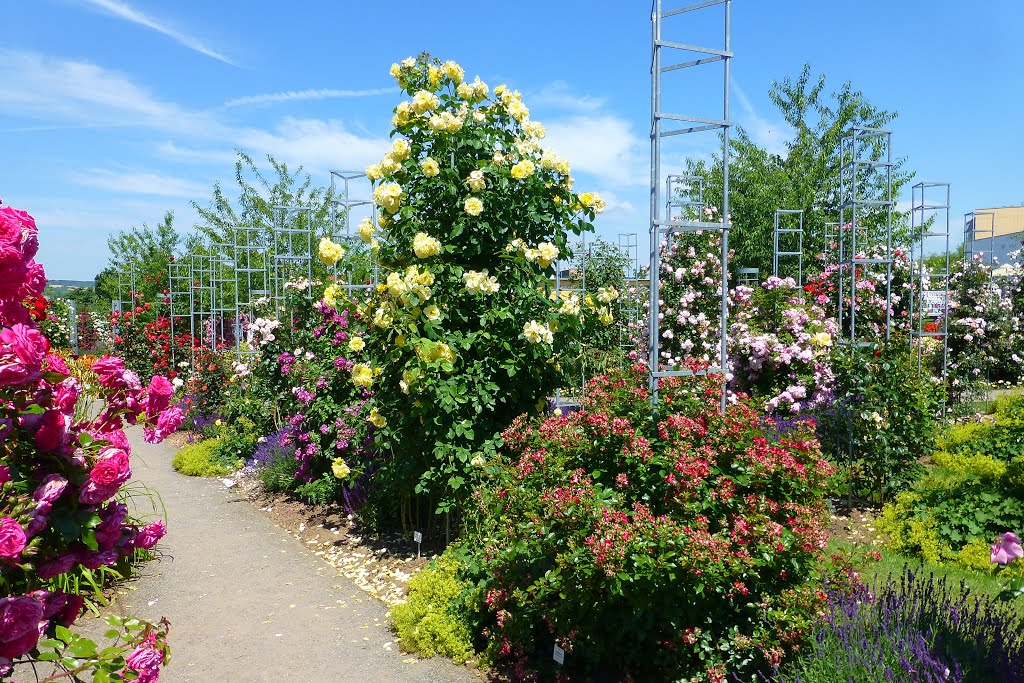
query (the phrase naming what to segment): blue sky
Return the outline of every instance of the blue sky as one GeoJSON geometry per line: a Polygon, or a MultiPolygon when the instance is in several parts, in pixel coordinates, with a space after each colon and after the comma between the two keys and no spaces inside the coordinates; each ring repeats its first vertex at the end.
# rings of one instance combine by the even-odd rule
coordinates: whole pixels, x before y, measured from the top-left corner
{"type": "MultiPolygon", "coordinates": [[[[493,86],[503,81],[521,90],[534,118],[548,126],[550,144],[572,161],[578,188],[596,189],[609,199],[609,210],[598,221],[598,232],[614,240],[620,232],[639,232],[644,243],[647,227],[650,6],[645,0],[374,2],[158,2],[142,0],[36,0],[5,4],[0,59],[0,199],[35,214],[42,230],[40,256],[51,278],[90,279],[105,264],[105,238],[110,231],[159,221],[165,210],[175,210],[177,227],[187,230],[196,217],[189,200],[208,201],[213,181],[232,182],[234,148],[304,166],[318,183],[329,183],[329,169],[362,168],[386,149],[391,110],[399,98],[387,71],[391,63],[424,50],[455,61],[493,86]]],[[[993,0],[984,3],[900,1],[736,0],[733,4],[733,118],[763,144],[779,148],[788,133],[766,95],[772,81],[797,72],[807,60],[836,87],[848,79],[877,105],[901,113],[894,123],[894,150],[922,180],[952,182],[954,231],[961,229],[963,213],[974,208],[1024,202],[1022,112],[1024,105],[1024,54],[1019,43],[1024,7],[1018,0],[993,0]]],[[[701,30],[721,31],[718,23],[682,25],[679,35],[691,42],[717,44],[701,30]]],[[[714,100],[698,84],[675,93],[703,111],[714,100]]],[[[687,153],[706,156],[715,145],[712,138],[688,143],[687,153]]]]}

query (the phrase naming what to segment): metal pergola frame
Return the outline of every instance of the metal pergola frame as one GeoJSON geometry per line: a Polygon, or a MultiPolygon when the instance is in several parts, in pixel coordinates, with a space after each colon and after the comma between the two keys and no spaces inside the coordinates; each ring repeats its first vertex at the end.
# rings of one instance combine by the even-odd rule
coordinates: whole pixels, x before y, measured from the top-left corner
{"type": "Polygon", "coordinates": [[[797,273],[796,282],[798,287],[803,285],[803,248],[804,226],[804,210],[798,210],[776,209],[774,216],[773,245],[773,276],[779,277],[780,269],[780,259],[789,259],[795,257],[797,262],[797,273]],[[787,240],[782,235],[796,235],[796,251],[783,251],[784,247],[782,242],[787,240]],[[789,216],[795,216],[797,220],[797,227],[792,227],[792,220],[789,216]],[[790,227],[785,227],[788,220],[790,227]]]}
{"type": "MultiPolygon", "coordinates": [[[[368,215],[376,231],[378,224],[372,196],[374,184],[363,172],[338,170],[330,171],[332,195],[331,210],[332,239],[344,245],[350,255],[354,250],[362,248],[362,239],[357,233],[353,233],[352,218],[353,209],[364,207],[369,208],[368,215]]],[[[336,285],[342,286],[351,298],[357,292],[370,292],[375,288],[379,278],[377,260],[372,249],[367,249],[366,269],[372,274],[370,282],[361,282],[357,283],[353,281],[354,263],[351,258],[346,259],[340,271],[336,263],[333,274],[336,285]]]]}
{"type": "Polygon", "coordinates": [[[996,214],[991,211],[972,211],[964,214],[964,261],[968,263],[972,261],[976,253],[975,242],[988,240],[990,248],[986,251],[980,251],[983,261],[991,270],[994,264],[995,232],[996,228],[995,224],[996,214]],[[990,220],[989,228],[978,230],[978,216],[988,216],[990,220]],[[979,238],[979,234],[984,236],[979,238]]]}
{"type": "Polygon", "coordinates": [[[886,292],[885,341],[891,337],[892,265],[892,216],[895,203],[893,199],[893,160],[890,130],[853,126],[840,143],[840,221],[839,236],[840,250],[837,300],[839,332],[843,334],[846,309],[843,300],[846,276],[849,275],[849,293],[851,305],[849,311],[848,343],[855,346],[865,343],[857,338],[856,299],[859,267],[884,265],[886,269],[886,292]],[[858,248],[871,246],[871,235],[867,226],[862,225],[861,218],[883,213],[886,220],[878,228],[884,235],[886,252],[883,258],[861,256],[858,248]],[[885,188],[881,199],[872,199],[864,195],[865,186],[870,189],[873,183],[877,189],[885,188]],[[857,233],[862,233],[864,242],[859,245],[857,233]],[[845,252],[848,239],[850,250],[845,252]]]}
{"type": "MultiPolygon", "coordinates": [[[[659,379],[665,377],[713,374],[722,373],[721,410],[725,410],[727,403],[728,270],[730,117],[729,113],[731,50],[731,0],[707,0],[672,10],[664,10],[662,0],[653,0],[652,11],[651,99],[650,253],[649,322],[649,386],[653,406],[657,401],[659,379]],[[696,371],[677,369],[662,369],[660,363],[660,323],[659,319],[660,255],[659,250],[663,239],[671,239],[676,232],[714,231],[720,233],[722,268],[720,325],[721,335],[719,366],[696,371]],[[697,219],[672,220],[672,216],[661,217],[662,141],[665,137],[697,133],[707,131],[719,132],[723,170],[723,188],[719,222],[708,222],[697,219]],[[722,118],[707,118],[662,111],[662,77],[667,72],[698,67],[723,62],[722,118]],[[723,48],[704,47],[669,41],[663,38],[663,25],[666,19],[719,6],[723,7],[723,48]],[[682,53],[684,61],[665,65],[662,60],[666,52],[670,54],[682,53]]],[[[666,190],[671,186],[666,178],[666,190]]]]}
{"type": "Polygon", "coordinates": [[[919,182],[912,187],[911,218],[911,242],[909,251],[911,278],[911,291],[909,309],[911,322],[910,339],[917,359],[918,373],[922,371],[924,340],[930,338],[940,339],[943,346],[941,373],[941,380],[946,381],[948,365],[948,314],[951,270],[950,257],[950,182],[919,182]],[[915,303],[922,302],[926,282],[933,291],[936,280],[940,280],[944,298],[941,331],[930,332],[924,331],[924,303],[917,305],[918,315],[914,320],[915,303]],[[942,238],[945,264],[941,272],[925,273],[925,241],[930,238],[942,238]],[[937,202],[929,203],[925,194],[938,195],[937,202]]]}

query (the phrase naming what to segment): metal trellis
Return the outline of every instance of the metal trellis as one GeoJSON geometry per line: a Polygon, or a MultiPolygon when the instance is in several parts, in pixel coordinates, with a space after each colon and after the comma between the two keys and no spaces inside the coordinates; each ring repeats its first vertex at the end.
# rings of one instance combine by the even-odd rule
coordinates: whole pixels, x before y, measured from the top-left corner
{"type": "MultiPolygon", "coordinates": [[[[662,0],[654,0],[652,11],[651,99],[650,254],[649,321],[649,384],[653,403],[657,401],[659,379],[665,377],[718,373],[722,375],[721,410],[725,410],[727,399],[728,269],[730,116],[729,111],[731,48],[731,0],[707,0],[672,10],[663,10],[662,0]],[[720,233],[722,269],[720,321],[721,336],[719,366],[696,371],[661,367],[659,350],[660,334],[659,308],[660,248],[663,239],[671,240],[676,232],[716,231],[720,233]],[[704,132],[716,132],[720,135],[723,184],[719,220],[715,222],[699,220],[706,216],[683,216],[681,220],[673,220],[671,215],[661,217],[662,157],[662,142],[665,137],[704,132]],[[722,67],[721,118],[708,118],[663,111],[662,78],[667,73],[719,63],[722,67]],[[663,36],[665,20],[717,7],[721,7],[724,30],[722,48],[704,47],[666,40],[663,36]],[[663,56],[681,53],[684,61],[664,64],[663,56]]],[[[672,184],[665,178],[667,190],[672,184]]]]}
{"type": "Polygon", "coordinates": [[[776,209],[774,216],[773,247],[773,273],[774,277],[780,277],[780,260],[795,258],[797,266],[796,282],[799,287],[803,284],[803,248],[804,226],[804,210],[796,210],[776,209]]]}
{"type": "Polygon", "coordinates": [[[911,293],[909,311],[911,318],[911,341],[917,359],[918,371],[922,370],[925,341],[931,338],[942,343],[941,379],[945,382],[948,365],[948,313],[950,281],[950,184],[939,182],[920,182],[912,187],[910,264],[911,276],[911,293]],[[944,266],[941,270],[928,272],[925,267],[925,246],[928,238],[939,238],[944,250],[938,253],[944,258],[944,266]],[[941,329],[926,330],[925,317],[941,318],[941,329]],[[929,203],[926,194],[938,198],[929,203]],[[933,302],[937,297],[939,303],[937,311],[933,302]]]}

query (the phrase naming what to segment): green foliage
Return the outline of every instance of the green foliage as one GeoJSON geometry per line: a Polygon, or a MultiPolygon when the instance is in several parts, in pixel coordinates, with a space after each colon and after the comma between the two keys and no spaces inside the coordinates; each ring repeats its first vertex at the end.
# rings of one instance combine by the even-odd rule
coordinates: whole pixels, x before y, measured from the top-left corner
{"type": "Polygon", "coordinates": [[[208,439],[192,444],[186,445],[177,451],[172,460],[172,467],[177,471],[187,476],[214,477],[230,474],[231,470],[216,461],[216,454],[220,443],[220,439],[208,439]]]}
{"type": "Polygon", "coordinates": [[[155,625],[138,619],[110,615],[102,618],[110,628],[103,634],[105,641],[102,648],[93,640],[77,634],[62,626],[57,626],[53,637],[40,640],[37,646],[38,654],[29,660],[36,674],[36,680],[49,681],[67,680],[80,681],[90,680],[96,683],[108,683],[137,680],[139,675],[137,671],[126,668],[126,658],[134,648],[153,638],[152,648],[161,653],[164,664],[170,660],[170,645],[166,642],[170,624],[164,620],[155,625]],[[42,674],[43,667],[54,667],[49,675],[42,674]],[[40,680],[39,675],[46,676],[40,680]]]}
{"type": "Polygon", "coordinates": [[[392,608],[391,617],[404,651],[414,652],[425,658],[441,655],[461,663],[473,656],[473,647],[470,628],[465,615],[466,600],[471,584],[458,578],[459,564],[449,553],[435,559],[409,581],[409,595],[407,601],[392,608]]]}
{"type": "MultiPolygon", "coordinates": [[[[815,254],[825,251],[825,224],[837,220],[841,199],[839,195],[840,142],[852,125],[884,129],[898,114],[878,108],[848,82],[838,90],[828,93],[824,75],[813,76],[810,65],[805,65],[799,76],[772,83],[770,97],[794,133],[781,156],[756,144],[742,128],[738,128],[731,140],[730,187],[730,212],[733,222],[729,245],[735,251],[734,264],[744,267],[758,267],[763,275],[772,271],[774,213],[776,209],[804,210],[804,253],[815,254]]],[[[701,175],[706,178],[705,198],[721,196],[722,179],[721,160],[716,158],[711,168],[703,162],[687,161],[688,173],[701,175]]],[[[902,169],[903,160],[898,160],[893,173],[892,197],[896,197],[913,175],[902,169]]],[[[882,218],[881,212],[858,214],[859,224],[876,229],[882,218]]],[[[894,214],[896,243],[905,232],[907,214],[894,214]]],[[[883,188],[866,186],[864,198],[879,199],[883,188]]],[[[784,263],[781,275],[795,275],[795,263],[784,263]],[[791,265],[794,273],[785,269],[791,265]]],[[[882,150],[874,149],[873,158],[879,158],[882,150]]]]}
{"type": "Polygon", "coordinates": [[[908,490],[883,509],[880,527],[888,536],[889,547],[900,552],[916,555],[935,563],[950,562],[967,568],[984,569],[988,566],[988,546],[994,537],[1004,532],[1024,530],[1024,398],[1020,394],[1002,399],[997,405],[995,419],[973,424],[955,425],[947,429],[938,442],[939,449],[934,455],[932,468],[908,490]]]}
{"type": "Polygon", "coordinates": [[[218,429],[217,446],[212,456],[212,462],[229,469],[239,468],[252,455],[258,436],[254,423],[249,418],[241,417],[233,421],[221,420],[221,425],[218,429]]]}
{"type": "Polygon", "coordinates": [[[300,464],[292,457],[282,457],[271,460],[257,470],[257,476],[264,490],[268,492],[286,492],[292,490],[296,484],[296,474],[300,464]]]}
{"type": "Polygon", "coordinates": [[[168,211],[161,222],[152,228],[146,224],[111,234],[107,241],[109,253],[108,265],[96,278],[96,296],[104,301],[122,299],[130,304],[135,304],[130,295],[133,271],[136,299],[141,302],[153,302],[169,287],[167,269],[180,245],[181,237],[173,225],[173,212],[168,211]]]}
{"type": "Polygon", "coordinates": [[[926,372],[918,372],[916,360],[906,339],[895,335],[889,342],[855,347],[837,346],[832,353],[831,364],[835,379],[835,406],[820,416],[819,421],[823,450],[843,469],[854,496],[860,499],[880,497],[884,500],[907,488],[922,471],[920,459],[932,453],[936,435],[936,412],[943,391],[926,372]]]}
{"type": "Polygon", "coordinates": [[[462,576],[478,586],[476,596],[487,608],[474,614],[475,630],[490,658],[511,660],[512,666],[536,668],[540,681],[553,679],[550,652],[555,643],[566,651],[565,676],[601,672],[614,680],[678,680],[696,677],[746,680],[809,631],[820,602],[808,580],[824,548],[825,500],[833,469],[822,457],[807,425],[799,426],[775,444],[768,440],[761,412],[745,401],[719,413],[717,384],[712,377],[662,382],[658,420],[652,422],[642,369],[627,376],[595,378],[589,389],[586,410],[538,422],[522,416],[503,434],[507,459],[486,464],[488,478],[477,499],[479,512],[466,525],[472,532],[461,545],[462,576]]]}

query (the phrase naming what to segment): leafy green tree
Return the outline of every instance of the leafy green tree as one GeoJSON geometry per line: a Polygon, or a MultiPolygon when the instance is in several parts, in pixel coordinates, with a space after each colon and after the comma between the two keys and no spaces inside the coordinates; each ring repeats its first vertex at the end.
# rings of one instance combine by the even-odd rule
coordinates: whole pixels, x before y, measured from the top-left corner
{"type": "MultiPolygon", "coordinates": [[[[896,118],[896,113],[878,108],[847,81],[838,91],[827,92],[825,75],[814,76],[810,65],[805,65],[798,78],[787,77],[772,84],[769,96],[794,132],[783,155],[772,154],[752,140],[743,127],[737,127],[731,145],[729,209],[733,223],[729,244],[735,253],[732,263],[735,267],[758,267],[763,275],[772,272],[774,212],[778,209],[804,210],[804,270],[811,256],[826,249],[826,223],[839,221],[840,195],[840,144],[852,126],[884,128],[896,118]]],[[[722,160],[716,157],[711,163],[687,160],[688,172],[706,178],[705,196],[721,196],[722,178],[722,160]]],[[[858,216],[858,223],[868,228],[872,239],[879,239],[885,213],[877,210],[858,216]]],[[[892,196],[896,199],[913,174],[904,170],[905,159],[898,159],[892,172],[892,196]]],[[[908,214],[893,213],[894,244],[906,240],[908,214]]],[[[876,182],[868,182],[862,197],[881,200],[885,188],[876,182]]],[[[876,146],[870,150],[872,160],[882,160],[883,148],[876,146]]]]}
{"type": "Polygon", "coordinates": [[[96,276],[96,296],[100,301],[119,300],[130,300],[133,285],[137,299],[152,303],[168,286],[167,276],[168,264],[176,253],[181,242],[181,235],[175,230],[173,212],[168,211],[161,222],[152,227],[147,224],[114,233],[107,238],[109,256],[107,267],[96,276]]]}

